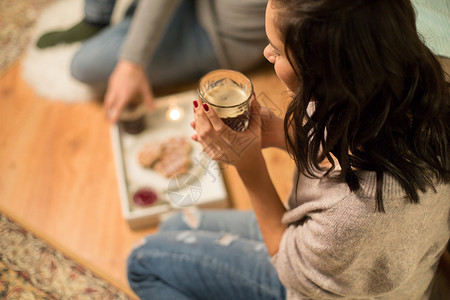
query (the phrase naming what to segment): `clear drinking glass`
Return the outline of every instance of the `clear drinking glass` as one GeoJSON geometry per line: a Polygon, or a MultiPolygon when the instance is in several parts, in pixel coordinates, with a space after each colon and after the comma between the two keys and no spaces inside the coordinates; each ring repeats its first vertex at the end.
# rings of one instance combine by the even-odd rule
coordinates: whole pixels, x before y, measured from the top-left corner
{"type": "Polygon", "coordinates": [[[198,89],[198,93],[203,103],[207,103],[218,115],[224,122],[229,127],[236,131],[245,131],[248,127],[250,116],[251,97],[253,92],[253,86],[250,79],[240,72],[224,69],[220,69],[208,73],[199,80],[198,89]]]}
{"type": "Polygon", "coordinates": [[[124,108],[119,117],[119,122],[122,126],[125,131],[130,134],[138,134],[146,129],[146,114],[147,110],[145,105],[141,99],[134,99],[124,108]]]}

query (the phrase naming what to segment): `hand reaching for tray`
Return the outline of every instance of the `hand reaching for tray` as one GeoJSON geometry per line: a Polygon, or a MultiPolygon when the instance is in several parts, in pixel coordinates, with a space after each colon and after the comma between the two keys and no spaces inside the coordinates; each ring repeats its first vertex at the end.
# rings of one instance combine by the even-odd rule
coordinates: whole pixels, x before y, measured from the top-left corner
{"type": "Polygon", "coordinates": [[[141,98],[148,107],[153,108],[153,98],[154,98],[150,83],[144,69],[140,66],[125,60],[120,60],[110,77],[106,94],[105,95],[105,100],[104,107],[107,119],[112,123],[115,123],[118,119],[121,112],[124,108],[132,99],[141,98]]]}

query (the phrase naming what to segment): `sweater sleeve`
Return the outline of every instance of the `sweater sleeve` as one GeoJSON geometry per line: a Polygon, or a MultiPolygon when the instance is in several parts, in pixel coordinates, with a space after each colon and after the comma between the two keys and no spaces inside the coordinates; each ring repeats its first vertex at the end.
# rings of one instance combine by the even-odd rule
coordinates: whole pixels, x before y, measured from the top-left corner
{"type": "Polygon", "coordinates": [[[391,292],[409,277],[415,264],[409,259],[414,257],[414,249],[408,249],[406,245],[399,244],[387,237],[387,233],[397,227],[390,217],[375,211],[373,199],[361,198],[356,193],[350,192],[345,184],[337,184],[329,180],[311,179],[302,177],[299,187],[299,196],[295,199],[298,205],[287,211],[283,217],[283,222],[289,225],[282,238],[278,251],[272,258],[272,262],[288,294],[288,299],[330,299],[346,297],[376,296],[391,292]],[[400,264],[398,257],[403,257],[404,261],[400,264]]]}
{"type": "Polygon", "coordinates": [[[325,215],[332,215],[333,207],[339,200],[339,196],[332,199],[308,199],[312,202],[305,203],[287,212],[283,218],[283,222],[289,224],[282,238],[278,251],[272,258],[272,262],[278,273],[280,280],[287,289],[288,293],[310,299],[314,299],[324,297],[329,299],[342,297],[337,286],[341,285],[334,282],[334,274],[342,273],[350,261],[345,250],[339,246],[339,238],[333,235],[337,234],[334,226],[339,226],[332,219],[328,219],[325,215]]]}
{"type": "Polygon", "coordinates": [[[143,66],[148,64],[158,44],[176,9],[182,0],[140,0],[137,7],[134,15],[127,35],[119,56],[120,59],[124,59],[143,66]]]}

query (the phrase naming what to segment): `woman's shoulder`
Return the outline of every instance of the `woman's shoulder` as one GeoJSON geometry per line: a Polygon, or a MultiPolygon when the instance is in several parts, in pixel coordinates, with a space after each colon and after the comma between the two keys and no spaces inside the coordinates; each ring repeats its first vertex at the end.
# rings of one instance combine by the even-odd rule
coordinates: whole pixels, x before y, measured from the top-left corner
{"type": "MultiPolygon", "coordinates": [[[[343,215],[351,216],[358,219],[371,217],[378,218],[380,214],[376,208],[377,177],[375,172],[358,170],[354,172],[359,177],[360,187],[358,191],[351,191],[345,181],[339,180],[337,175],[341,171],[334,171],[327,175],[320,178],[310,178],[301,174],[296,192],[293,189],[288,200],[288,211],[283,218],[286,223],[292,223],[313,214],[317,216],[317,212],[322,217],[339,219],[343,215]]],[[[419,205],[413,204],[409,201],[406,193],[399,182],[392,175],[384,174],[383,176],[382,195],[386,212],[385,215],[395,218],[397,214],[402,214],[406,210],[417,215],[426,214],[428,210],[438,207],[448,211],[450,208],[450,184],[436,183],[434,189],[429,188],[428,190],[419,193],[419,205]]]]}

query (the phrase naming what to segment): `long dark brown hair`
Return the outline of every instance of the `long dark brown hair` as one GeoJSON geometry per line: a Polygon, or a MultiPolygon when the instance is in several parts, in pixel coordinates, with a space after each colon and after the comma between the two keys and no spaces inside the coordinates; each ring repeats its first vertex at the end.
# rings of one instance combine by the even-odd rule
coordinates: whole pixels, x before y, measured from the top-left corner
{"type": "Polygon", "coordinates": [[[317,177],[317,171],[328,173],[335,168],[331,153],[337,158],[342,169],[339,179],[344,180],[352,191],[357,191],[361,185],[354,169],[375,171],[377,175],[377,210],[384,211],[382,192],[383,174],[390,174],[401,184],[412,203],[419,202],[419,191],[425,192],[439,182],[450,183],[450,168],[449,147],[450,133],[449,84],[445,80],[445,75],[437,59],[422,41],[416,30],[414,8],[409,0],[270,0],[276,12],[276,23],[285,44],[285,50],[301,84],[287,110],[284,123],[288,148],[300,172],[311,177],[317,177]],[[328,169],[321,168],[319,164],[326,157],[333,166],[328,169]],[[307,109],[311,102],[315,107],[313,114],[308,114],[307,109]]]}

